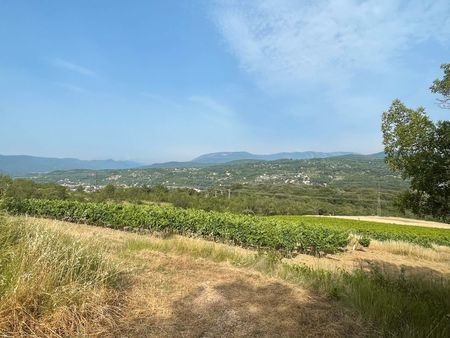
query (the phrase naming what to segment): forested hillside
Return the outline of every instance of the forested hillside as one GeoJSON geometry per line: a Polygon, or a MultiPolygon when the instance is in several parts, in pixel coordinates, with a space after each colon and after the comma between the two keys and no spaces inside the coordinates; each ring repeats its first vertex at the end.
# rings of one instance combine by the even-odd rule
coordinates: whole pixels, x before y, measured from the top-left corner
{"type": "Polygon", "coordinates": [[[75,187],[79,185],[88,186],[103,186],[111,183],[116,185],[131,186],[152,186],[160,184],[171,187],[188,187],[202,189],[214,186],[228,186],[234,184],[291,184],[303,186],[314,186],[344,188],[358,187],[363,188],[376,188],[380,185],[381,189],[398,189],[406,186],[399,176],[392,173],[381,158],[351,155],[347,156],[322,159],[297,160],[259,161],[238,161],[207,167],[173,168],[151,168],[116,170],[83,170],[57,171],[46,174],[28,176],[37,182],[53,182],[75,187]]]}

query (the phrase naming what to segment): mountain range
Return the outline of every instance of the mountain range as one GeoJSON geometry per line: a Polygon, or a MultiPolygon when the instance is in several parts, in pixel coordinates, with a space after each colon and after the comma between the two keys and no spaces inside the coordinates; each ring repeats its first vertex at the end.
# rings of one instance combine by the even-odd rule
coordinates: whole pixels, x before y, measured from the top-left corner
{"type": "Polygon", "coordinates": [[[203,167],[207,166],[227,163],[242,160],[256,160],[271,161],[285,159],[299,160],[303,159],[324,158],[355,154],[350,152],[316,152],[312,151],[298,152],[282,152],[278,153],[261,155],[262,154],[256,154],[240,151],[242,152],[220,152],[205,154],[195,158],[193,160],[186,162],[174,162],[176,161],[161,163],[157,163],[144,167],[147,168],[180,168],[203,167]]]}
{"type": "Polygon", "coordinates": [[[132,161],[100,160],[81,160],[73,158],[57,158],[39,157],[23,155],[0,155],[0,174],[5,174],[15,176],[22,176],[39,173],[46,173],[54,171],[59,171],[79,169],[101,170],[110,169],[153,168],[184,168],[203,167],[243,160],[264,161],[272,161],[284,159],[301,160],[305,159],[324,158],[344,156],[370,156],[376,158],[380,158],[384,157],[384,153],[380,153],[369,155],[361,155],[349,152],[316,152],[312,151],[298,152],[285,152],[261,155],[243,152],[219,152],[202,155],[186,162],[176,162],[176,161],[146,165],[132,161]]]}
{"type": "Polygon", "coordinates": [[[105,169],[124,169],[142,166],[141,163],[130,161],[116,161],[111,159],[105,160],[81,160],[73,158],[55,158],[39,157],[24,155],[0,155],[0,174],[5,174],[15,176],[21,176],[32,173],[45,173],[57,170],[88,169],[98,170],[105,169]]]}
{"type": "Polygon", "coordinates": [[[339,156],[353,154],[350,152],[322,152],[307,151],[303,152],[285,152],[270,154],[262,155],[254,154],[247,152],[221,152],[213,153],[202,155],[192,160],[192,162],[199,163],[209,164],[210,163],[217,164],[229,162],[237,160],[265,160],[267,161],[283,159],[290,159],[295,160],[302,159],[323,158],[339,156]]]}

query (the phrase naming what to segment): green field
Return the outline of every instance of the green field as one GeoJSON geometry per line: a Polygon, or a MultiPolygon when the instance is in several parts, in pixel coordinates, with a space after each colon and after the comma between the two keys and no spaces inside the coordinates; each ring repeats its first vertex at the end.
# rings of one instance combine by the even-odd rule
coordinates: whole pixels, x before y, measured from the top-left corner
{"type": "Polygon", "coordinates": [[[281,215],[269,217],[271,218],[291,222],[295,224],[302,224],[315,225],[332,229],[341,230],[346,230],[354,234],[364,235],[373,239],[384,241],[389,240],[399,240],[413,243],[425,246],[429,246],[434,244],[450,246],[450,229],[432,228],[397,224],[390,224],[375,222],[345,219],[329,217],[299,216],[281,215]]]}

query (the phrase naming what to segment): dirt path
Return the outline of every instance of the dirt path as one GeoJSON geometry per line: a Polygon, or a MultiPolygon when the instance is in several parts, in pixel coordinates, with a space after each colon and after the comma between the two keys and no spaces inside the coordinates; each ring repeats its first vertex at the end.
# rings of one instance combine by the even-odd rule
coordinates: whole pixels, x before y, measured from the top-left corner
{"type": "Polygon", "coordinates": [[[369,216],[326,216],[310,215],[317,217],[327,217],[347,219],[356,220],[378,222],[383,223],[396,224],[400,224],[425,227],[441,228],[450,229],[450,224],[437,222],[420,220],[404,218],[396,217],[369,216]]]}

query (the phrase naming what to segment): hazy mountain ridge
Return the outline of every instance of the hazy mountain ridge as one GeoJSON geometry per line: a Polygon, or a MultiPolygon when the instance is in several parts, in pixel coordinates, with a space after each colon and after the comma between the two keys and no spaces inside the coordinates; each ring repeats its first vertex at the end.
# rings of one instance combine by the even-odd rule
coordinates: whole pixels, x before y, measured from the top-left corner
{"type": "Polygon", "coordinates": [[[95,170],[106,170],[129,169],[140,168],[144,169],[149,168],[200,168],[213,166],[223,164],[232,164],[236,162],[271,161],[286,160],[299,160],[346,157],[350,158],[373,159],[379,159],[384,158],[384,153],[379,153],[367,155],[363,155],[350,152],[321,152],[308,151],[304,152],[285,152],[262,155],[254,154],[247,152],[221,152],[206,154],[197,157],[190,161],[180,162],[175,161],[146,165],[132,161],[100,160],[81,160],[73,158],[56,158],[40,157],[24,155],[0,155],[0,174],[5,174],[15,176],[22,176],[39,173],[49,173],[55,171],[64,171],[80,169],[95,170]]]}
{"type": "Polygon", "coordinates": [[[357,154],[350,152],[317,152],[313,151],[297,152],[283,152],[271,154],[254,154],[249,152],[241,151],[239,152],[219,152],[204,154],[197,157],[190,161],[180,162],[175,161],[160,163],[155,163],[151,165],[144,166],[143,168],[187,168],[213,166],[213,165],[229,163],[239,161],[251,160],[256,161],[273,161],[285,159],[300,160],[304,159],[325,158],[357,154]]]}
{"type": "Polygon", "coordinates": [[[291,159],[296,160],[318,158],[323,158],[353,154],[352,152],[325,152],[306,151],[302,152],[283,152],[271,154],[255,154],[247,152],[221,152],[206,154],[200,156],[192,160],[191,162],[200,163],[218,163],[216,164],[223,163],[239,160],[268,160],[266,161],[285,159],[291,159]]]}
{"type": "Polygon", "coordinates": [[[60,170],[89,169],[95,170],[110,169],[124,169],[137,167],[142,165],[141,163],[130,161],[118,161],[110,159],[104,160],[83,160],[72,158],[56,158],[40,157],[24,155],[0,155],[0,173],[16,176],[26,175],[32,173],[45,173],[60,170]]]}

